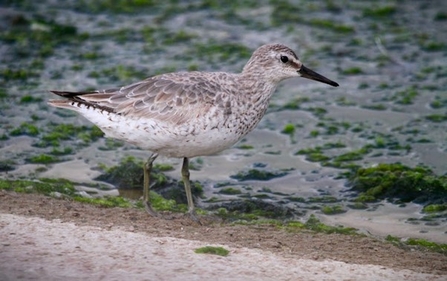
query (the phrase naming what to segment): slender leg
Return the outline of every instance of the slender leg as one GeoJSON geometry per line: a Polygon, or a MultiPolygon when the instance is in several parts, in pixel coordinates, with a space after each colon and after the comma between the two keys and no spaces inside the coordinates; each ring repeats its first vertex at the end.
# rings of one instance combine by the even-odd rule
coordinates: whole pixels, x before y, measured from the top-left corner
{"type": "Polygon", "coordinates": [[[144,165],[143,167],[144,173],[144,181],[143,196],[143,200],[147,213],[157,218],[158,214],[152,207],[150,201],[150,188],[149,184],[150,174],[153,164],[154,160],[158,157],[158,154],[154,153],[149,157],[147,161],[144,165]]]}
{"type": "Polygon", "coordinates": [[[189,178],[190,175],[189,170],[189,161],[187,157],[183,158],[183,163],[181,172],[184,185],[187,198],[188,208],[188,214],[190,215],[191,219],[199,223],[200,223],[200,221],[197,217],[195,211],[193,199],[192,200],[191,186],[189,178]]]}

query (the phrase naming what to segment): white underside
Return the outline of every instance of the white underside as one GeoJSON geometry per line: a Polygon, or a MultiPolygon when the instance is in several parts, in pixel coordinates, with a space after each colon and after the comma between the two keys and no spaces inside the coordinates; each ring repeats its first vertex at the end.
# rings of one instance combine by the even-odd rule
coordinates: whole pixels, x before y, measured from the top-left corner
{"type": "Polygon", "coordinates": [[[202,118],[199,120],[192,120],[180,125],[145,118],[133,119],[104,111],[99,111],[80,104],[80,107],[72,108],[81,114],[100,128],[105,133],[107,137],[118,139],[135,145],[143,149],[166,156],[179,158],[186,157],[192,157],[215,154],[225,149],[230,147],[242,138],[246,133],[242,135],[235,133],[234,122],[226,122],[220,118],[202,118]]]}

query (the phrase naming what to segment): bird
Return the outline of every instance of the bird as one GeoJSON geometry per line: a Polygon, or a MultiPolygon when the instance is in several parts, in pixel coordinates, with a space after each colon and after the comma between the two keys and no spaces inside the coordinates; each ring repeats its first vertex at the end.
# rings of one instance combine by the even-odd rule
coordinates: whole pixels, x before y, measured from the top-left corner
{"type": "Polygon", "coordinates": [[[153,216],[160,216],[151,206],[149,193],[149,178],[153,163],[159,155],[183,159],[181,174],[187,198],[188,213],[194,221],[198,221],[191,192],[189,165],[190,158],[215,154],[232,146],[255,128],[266,112],[272,95],[280,82],[286,79],[300,77],[310,79],[338,88],[339,84],[304,66],[294,51],[285,45],[276,43],[263,45],[256,49],[240,73],[190,71],[160,74],[126,86],[109,89],[83,92],[50,91],[65,99],[52,99],[48,101],[49,105],[74,111],[80,114],[100,128],[108,137],[125,141],[151,153],[144,165],[143,201],[147,213],[153,216]]]}

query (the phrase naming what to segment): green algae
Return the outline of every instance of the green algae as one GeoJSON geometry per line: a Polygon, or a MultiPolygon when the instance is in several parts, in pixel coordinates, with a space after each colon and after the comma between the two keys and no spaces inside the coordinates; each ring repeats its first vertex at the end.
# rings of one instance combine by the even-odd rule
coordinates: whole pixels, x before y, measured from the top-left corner
{"type": "Polygon", "coordinates": [[[174,170],[174,167],[172,165],[168,164],[159,163],[155,163],[153,166],[154,171],[165,172],[174,170]]]}
{"type": "Polygon", "coordinates": [[[382,163],[374,167],[362,168],[350,171],[347,177],[352,190],[361,192],[357,200],[367,202],[386,198],[393,199],[397,198],[403,202],[408,202],[412,201],[419,202],[436,202],[445,203],[447,196],[447,176],[436,176],[430,169],[419,166],[411,168],[398,163],[394,164],[386,164],[382,163]]]}
{"type": "Polygon", "coordinates": [[[114,81],[118,84],[125,84],[133,82],[137,80],[141,80],[145,79],[148,75],[145,69],[137,69],[133,66],[121,65],[117,65],[112,67],[93,71],[89,73],[89,77],[94,78],[106,80],[103,82],[110,81],[114,81]]]}
{"type": "Polygon", "coordinates": [[[340,201],[335,197],[326,195],[326,196],[313,197],[309,197],[306,202],[309,203],[332,203],[340,201]]]}
{"type": "Polygon", "coordinates": [[[6,82],[10,81],[11,80],[26,80],[29,78],[33,77],[37,77],[38,75],[36,72],[30,69],[14,69],[6,68],[8,69],[4,69],[0,70],[0,79],[6,82]]]}
{"type": "Polygon", "coordinates": [[[356,75],[363,74],[363,70],[359,67],[352,67],[350,68],[344,69],[342,72],[343,74],[348,75],[356,75]]]}
{"type": "Polygon", "coordinates": [[[128,200],[122,197],[108,196],[107,196],[100,198],[94,198],[82,197],[78,196],[73,198],[75,202],[76,201],[93,205],[110,208],[113,207],[128,208],[133,206],[133,204],[128,200]]]}
{"type": "Polygon", "coordinates": [[[310,137],[315,138],[319,136],[320,134],[321,133],[317,130],[312,130],[309,135],[310,137]]]}
{"type": "MultiPolygon", "coordinates": [[[[68,25],[64,25],[37,15],[28,18],[20,14],[17,19],[10,29],[0,33],[0,40],[8,44],[21,46],[14,50],[17,56],[26,57],[48,57],[54,54],[54,48],[63,43],[74,43],[78,44],[86,38],[84,34],[78,34],[76,27],[68,25]]],[[[37,73],[32,70],[36,68],[25,68],[17,70],[7,69],[2,71],[0,76],[11,79],[19,79],[23,80],[28,78],[37,76],[37,73]]]]}
{"type": "Polygon", "coordinates": [[[295,155],[303,155],[307,156],[304,158],[308,161],[313,162],[322,162],[327,161],[331,159],[330,157],[324,155],[321,147],[316,147],[314,148],[302,149],[296,152],[295,155]]]}
{"type": "Polygon", "coordinates": [[[447,114],[432,114],[425,116],[425,119],[432,122],[437,123],[443,122],[447,121],[447,114]]]}
{"type": "Polygon", "coordinates": [[[424,206],[423,210],[422,211],[426,213],[435,213],[442,212],[447,210],[447,203],[443,204],[432,204],[424,206]]]}
{"type": "Polygon", "coordinates": [[[340,97],[336,99],[336,104],[340,106],[354,106],[357,104],[354,102],[349,100],[345,97],[340,97]]]}
{"type": "MultiPolygon", "coordinates": [[[[143,185],[143,161],[137,161],[133,156],[129,156],[120,160],[119,164],[117,166],[109,167],[102,167],[104,173],[96,178],[96,180],[103,181],[113,184],[121,188],[130,189],[142,189],[143,185]]],[[[151,175],[151,184],[155,184],[157,186],[165,184],[167,182],[167,178],[163,174],[155,173],[151,175]]]]}
{"type": "Polygon", "coordinates": [[[339,214],[347,212],[346,211],[342,205],[335,205],[333,206],[325,206],[321,207],[321,211],[325,214],[328,215],[332,215],[339,214]]]}
{"type": "Polygon", "coordinates": [[[361,107],[366,109],[382,111],[386,110],[389,108],[386,105],[382,104],[373,104],[371,105],[362,105],[361,107]]]}
{"type": "Polygon", "coordinates": [[[14,170],[17,163],[13,160],[9,159],[5,160],[1,159],[3,160],[0,160],[0,172],[6,172],[14,170]]]}
{"type": "Polygon", "coordinates": [[[290,136],[294,135],[295,131],[295,126],[296,125],[288,123],[290,124],[286,124],[281,132],[281,133],[290,135],[290,136]]]}
{"type": "Polygon", "coordinates": [[[447,255],[447,244],[443,243],[438,243],[419,238],[413,238],[403,239],[395,236],[389,235],[386,237],[386,241],[387,241],[399,247],[410,246],[421,248],[440,253],[447,255]]]}
{"type": "Polygon", "coordinates": [[[82,12],[95,13],[101,13],[108,12],[118,14],[124,14],[137,13],[148,12],[150,11],[155,12],[159,10],[158,8],[162,2],[154,0],[122,0],[118,1],[110,0],[102,0],[92,1],[84,0],[80,0],[73,3],[75,3],[74,9],[82,12]]]}
{"type": "Polygon", "coordinates": [[[258,180],[263,181],[267,181],[274,178],[282,177],[288,174],[288,172],[284,171],[267,171],[256,169],[251,169],[247,171],[242,171],[236,174],[237,175],[232,175],[229,177],[239,181],[258,180]]]}
{"type": "Polygon", "coordinates": [[[362,160],[365,155],[371,152],[371,149],[367,147],[364,147],[357,150],[355,150],[336,156],[333,160],[333,162],[337,163],[338,162],[342,162],[353,161],[362,160]]]}
{"type": "Polygon", "coordinates": [[[307,12],[306,12],[304,8],[298,4],[290,1],[286,1],[269,1],[273,8],[270,18],[273,26],[280,26],[286,24],[292,24],[296,25],[297,23],[304,24],[315,27],[335,32],[345,34],[352,33],[356,30],[354,27],[338,22],[335,20],[331,20],[320,18],[315,18],[307,19],[305,16],[307,12]]]}
{"type": "Polygon", "coordinates": [[[27,123],[22,123],[20,126],[10,131],[9,134],[12,136],[27,135],[32,136],[36,136],[40,133],[38,128],[34,125],[27,123]]]}
{"type": "Polygon", "coordinates": [[[300,109],[301,105],[306,102],[309,102],[310,99],[307,97],[296,97],[298,98],[293,98],[293,99],[289,101],[281,107],[281,110],[295,110],[300,109]]]}
{"type": "Polygon", "coordinates": [[[270,3],[273,7],[273,9],[270,17],[273,26],[278,26],[282,25],[286,23],[290,23],[295,24],[302,21],[301,17],[303,12],[299,5],[286,0],[275,1],[271,0],[270,3]]]}
{"type": "Polygon", "coordinates": [[[117,150],[116,149],[124,146],[124,142],[116,139],[109,138],[105,138],[104,142],[105,144],[105,146],[101,146],[97,148],[100,150],[107,151],[113,150],[117,150]]]}
{"type": "Polygon", "coordinates": [[[210,254],[222,256],[227,256],[229,253],[229,251],[222,247],[209,246],[205,246],[205,247],[198,248],[194,250],[195,253],[202,254],[210,254]]]}
{"type": "Polygon", "coordinates": [[[447,13],[442,11],[438,11],[435,16],[434,19],[436,21],[446,21],[447,19],[447,13]]]}
{"type": "Polygon", "coordinates": [[[31,103],[35,103],[42,102],[42,98],[38,97],[35,97],[30,95],[26,95],[24,96],[20,99],[20,103],[24,104],[31,103]]]}
{"type": "Polygon", "coordinates": [[[201,59],[213,64],[222,63],[220,62],[233,63],[242,60],[247,60],[252,55],[252,50],[245,46],[245,45],[233,43],[218,43],[213,41],[209,41],[204,43],[198,43],[194,44],[194,48],[190,49],[190,51],[184,54],[192,58],[201,57],[201,59]]]}
{"type": "Polygon", "coordinates": [[[226,188],[224,188],[220,190],[219,191],[220,194],[233,195],[237,195],[242,193],[242,191],[238,189],[230,187],[226,188]]]}
{"type": "Polygon", "coordinates": [[[442,108],[447,107],[447,98],[445,98],[435,97],[435,101],[434,99],[431,103],[430,101],[430,107],[434,109],[438,109],[442,108]]]}
{"type": "Polygon", "coordinates": [[[403,91],[399,91],[389,98],[394,101],[398,104],[405,105],[409,105],[414,103],[415,98],[419,96],[419,92],[414,88],[409,88],[403,91]]]}
{"type": "Polygon", "coordinates": [[[336,21],[324,19],[311,19],[306,22],[306,23],[312,26],[322,28],[336,32],[341,33],[352,33],[356,30],[353,26],[345,25],[346,24],[337,23],[336,21]]]}
{"type": "Polygon", "coordinates": [[[347,147],[346,144],[345,144],[340,141],[336,141],[338,142],[329,142],[324,144],[324,145],[320,148],[324,150],[331,149],[345,148],[347,147]]]}
{"type": "Polygon", "coordinates": [[[317,232],[320,232],[328,234],[336,233],[340,234],[351,235],[358,235],[358,230],[354,228],[341,226],[330,226],[323,223],[319,220],[313,215],[312,214],[304,225],[304,228],[310,230],[317,232]]]}
{"type": "Polygon", "coordinates": [[[70,147],[65,147],[62,149],[55,147],[51,150],[50,154],[57,156],[73,154],[74,152],[72,148],[70,147]]]}
{"type": "Polygon", "coordinates": [[[254,149],[254,146],[245,144],[244,144],[237,146],[237,148],[245,150],[249,150],[254,149]]]}
{"type": "Polygon", "coordinates": [[[74,196],[76,192],[73,183],[67,180],[61,179],[54,180],[42,179],[40,181],[24,180],[14,180],[0,179],[0,189],[8,190],[18,192],[29,193],[33,193],[31,192],[47,195],[51,195],[56,192],[70,196],[74,196]]]}
{"type": "Polygon", "coordinates": [[[393,16],[398,10],[395,5],[387,5],[383,6],[375,7],[371,8],[367,8],[363,10],[363,16],[367,17],[378,18],[384,18],[393,16]]]}
{"type": "Polygon", "coordinates": [[[255,198],[249,198],[242,200],[236,200],[220,202],[207,207],[208,210],[215,210],[215,214],[227,221],[240,222],[249,222],[254,220],[257,221],[267,219],[276,219],[280,224],[280,220],[289,219],[301,212],[299,212],[288,207],[255,198]]]}
{"type": "Polygon", "coordinates": [[[49,124],[50,132],[43,134],[41,140],[34,145],[38,147],[59,146],[61,141],[70,140],[82,140],[85,145],[97,140],[102,137],[103,137],[104,133],[96,126],[89,127],[85,126],[76,126],[72,124],[49,124]]]}
{"type": "Polygon", "coordinates": [[[60,159],[52,155],[42,154],[38,155],[36,155],[29,158],[28,161],[29,162],[35,164],[47,164],[56,163],[61,161],[60,159]]]}

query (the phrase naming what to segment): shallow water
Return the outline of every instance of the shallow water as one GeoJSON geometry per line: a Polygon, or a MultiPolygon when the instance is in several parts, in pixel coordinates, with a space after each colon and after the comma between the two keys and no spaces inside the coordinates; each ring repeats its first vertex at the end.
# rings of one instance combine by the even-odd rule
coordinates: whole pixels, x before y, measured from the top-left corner
{"type": "MultiPolygon", "coordinates": [[[[346,204],[349,193],[344,180],[335,178],[343,170],[321,166],[318,162],[309,162],[295,153],[300,150],[339,141],[345,144],[345,148],[330,150],[335,155],[361,148],[379,138],[411,149],[377,149],[355,163],[367,166],[385,162],[389,163],[400,162],[411,167],[422,163],[442,175],[447,169],[447,136],[445,132],[447,116],[447,30],[446,1],[363,1],[359,4],[348,1],[246,1],[237,5],[221,6],[203,1],[182,2],[180,9],[173,1],[151,7],[111,7],[106,0],[89,2],[81,6],[79,1],[63,2],[47,1],[7,1],[0,9],[0,71],[0,159],[10,159],[14,170],[0,173],[3,178],[33,178],[46,177],[63,178],[87,184],[101,173],[94,169],[100,164],[114,165],[127,154],[143,158],[149,154],[129,145],[107,150],[99,149],[108,145],[104,139],[83,141],[73,137],[60,140],[57,149],[71,148],[73,152],[55,156],[59,162],[46,165],[29,163],[33,156],[51,153],[55,144],[35,146],[54,129],[54,124],[72,124],[85,127],[81,132],[90,130],[91,124],[81,117],[46,105],[50,89],[79,90],[113,87],[133,82],[154,74],[178,70],[239,71],[255,48],[265,43],[280,42],[292,47],[306,65],[340,84],[337,88],[301,79],[288,80],[282,83],[272,99],[271,108],[258,127],[241,142],[253,149],[232,148],[214,156],[202,157],[203,163],[201,170],[191,172],[191,177],[204,183],[206,198],[216,197],[225,200],[233,200],[239,197],[219,194],[217,183],[228,182],[253,196],[266,190],[287,195],[267,193],[268,199],[295,208],[307,207],[306,217],[314,212],[325,222],[356,227],[380,235],[391,234],[403,237],[420,237],[443,242],[447,241],[447,226],[445,218],[438,220],[435,226],[408,223],[407,218],[422,218],[421,206],[412,204],[401,207],[386,203],[373,205],[369,210],[348,209],[347,213],[329,216],[298,203],[285,200],[288,195],[305,198],[330,195],[342,200],[339,204],[346,204]],[[229,177],[252,167],[257,163],[265,164],[267,170],[293,169],[286,176],[267,181],[248,181],[239,183],[229,177]],[[35,125],[39,133],[12,134],[22,123],[35,125]],[[284,105],[304,96],[308,98],[297,110],[284,109],[284,105]],[[292,137],[280,132],[289,123],[297,126],[292,137]],[[442,119],[434,123],[425,117],[435,114],[442,119]],[[315,114],[315,108],[322,108],[327,112],[321,115],[315,114]]],[[[173,164],[176,169],[166,174],[179,179],[181,160],[160,158],[156,162],[173,164]]],[[[115,189],[106,194],[119,194],[115,189]]]]}

